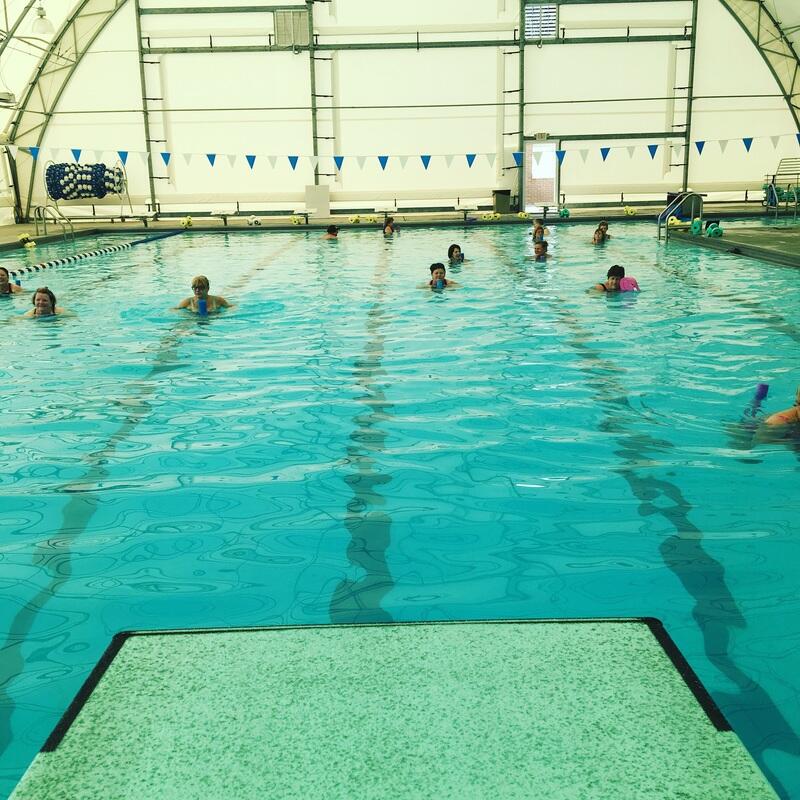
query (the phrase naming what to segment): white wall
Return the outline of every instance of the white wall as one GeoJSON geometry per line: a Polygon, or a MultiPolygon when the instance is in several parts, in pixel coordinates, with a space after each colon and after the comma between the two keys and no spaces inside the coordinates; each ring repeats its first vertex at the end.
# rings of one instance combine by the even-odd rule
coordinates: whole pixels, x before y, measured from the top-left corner
{"type": "MultiPolygon", "coordinates": [[[[346,156],[342,173],[319,179],[331,185],[334,206],[370,205],[375,200],[396,198],[404,205],[454,203],[457,198],[487,200],[493,188],[518,185],[511,152],[517,149],[517,111],[518,57],[509,46],[453,49],[320,51],[316,67],[319,98],[318,134],[335,140],[319,140],[320,173],[334,172],[332,155],[346,156]],[[479,153],[472,170],[467,168],[464,153],[479,153]],[[391,156],[387,170],[381,170],[375,155],[391,156]],[[423,170],[419,154],[434,155],[428,170],[423,170]],[[355,157],[371,156],[360,170],[355,157]],[[496,154],[494,165],[483,154],[496,154]]],[[[293,172],[286,155],[312,155],[309,60],[307,52],[147,55],[148,96],[164,98],[151,104],[150,122],[153,151],[157,195],[165,205],[225,204],[237,199],[252,207],[297,207],[314,168],[303,158],[293,172]],[[256,169],[249,170],[243,155],[257,154],[256,169]],[[174,154],[167,168],[158,154],[163,149],[174,154]],[[210,167],[204,153],[217,153],[215,168],[210,167]],[[181,154],[195,154],[187,165],[181,154]]],[[[680,185],[684,173],[663,139],[603,139],[613,135],[678,130],[685,119],[685,90],[689,61],[688,42],[527,45],[525,56],[526,102],[524,133],[546,132],[560,138],[567,153],[561,173],[561,189],[571,203],[620,193],[658,196],[680,185]],[[660,144],[656,158],[651,160],[646,144],[660,144]],[[600,157],[600,146],[613,147],[605,163],[600,157]],[[572,141],[573,136],[594,136],[592,140],[572,141]]],[[[700,0],[692,139],[710,140],[701,158],[692,147],[689,182],[695,189],[711,191],[759,185],[781,155],[798,153],[792,118],[764,61],[718,0],[700,0]],[[782,135],[775,148],[769,140],[757,140],[748,156],[740,138],[782,135]],[[709,98],[708,95],[773,94],[773,98],[709,98]],[[732,139],[723,155],[715,139],[732,139]]],[[[62,98],[43,146],[68,160],[68,147],[100,152],[110,162],[116,150],[145,150],[133,6],[129,3],[99,37],[62,98]]],[[[416,0],[393,6],[361,0],[315,5],[315,26],[322,42],[391,41],[440,41],[511,38],[519,23],[517,0],[465,3],[461,0],[416,0]]],[[[691,2],[562,6],[559,23],[570,37],[622,35],[678,33],[691,22],[691,2]]],[[[142,29],[153,45],[201,44],[210,32],[216,43],[251,44],[272,32],[271,15],[145,15],[142,29]]],[[[139,203],[149,200],[147,173],[143,160],[132,155],[128,163],[131,192],[139,203]]]]}

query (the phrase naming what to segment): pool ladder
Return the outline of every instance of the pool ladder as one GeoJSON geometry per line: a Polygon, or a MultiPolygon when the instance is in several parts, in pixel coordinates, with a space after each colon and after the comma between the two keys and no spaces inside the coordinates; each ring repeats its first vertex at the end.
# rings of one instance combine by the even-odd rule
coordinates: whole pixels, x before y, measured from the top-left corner
{"type": "Polygon", "coordinates": [[[67,241],[69,235],[74,241],[75,237],[73,223],[54,206],[50,205],[40,205],[35,207],[33,216],[35,228],[35,235],[39,236],[41,224],[43,234],[47,236],[47,225],[48,221],[61,225],[64,240],[67,241]]]}
{"type": "Polygon", "coordinates": [[[662,227],[664,230],[664,237],[667,241],[669,237],[669,229],[668,221],[675,211],[682,207],[686,200],[691,199],[691,219],[699,218],[702,225],[703,213],[703,200],[704,194],[700,194],[692,191],[687,191],[681,193],[670,202],[664,210],[659,215],[657,219],[658,229],[658,240],[662,239],[662,227]]]}

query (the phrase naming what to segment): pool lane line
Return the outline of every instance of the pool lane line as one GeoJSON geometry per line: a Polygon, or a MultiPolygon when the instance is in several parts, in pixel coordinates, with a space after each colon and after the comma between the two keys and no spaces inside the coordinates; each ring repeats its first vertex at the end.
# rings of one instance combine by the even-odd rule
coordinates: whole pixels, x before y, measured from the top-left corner
{"type": "Polygon", "coordinates": [[[16,270],[9,270],[9,275],[14,278],[20,275],[42,271],[49,268],[74,263],[78,261],[125,250],[141,244],[146,244],[154,241],[181,234],[183,231],[161,234],[146,238],[81,253],[71,256],[52,260],[27,267],[22,267],[16,270]]]}
{"type": "Polygon", "coordinates": [[[392,407],[378,383],[379,376],[384,374],[383,365],[386,317],[388,313],[385,302],[386,286],[385,278],[388,271],[388,246],[382,241],[381,255],[376,259],[373,275],[374,300],[367,313],[365,345],[362,354],[354,359],[352,375],[358,388],[364,392],[355,399],[364,407],[352,419],[355,425],[350,434],[344,462],[352,467],[344,479],[352,494],[346,505],[344,524],[351,537],[347,547],[347,556],[352,565],[363,572],[359,577],[352,579],[344,577],[335,588],[330,598],[329,613],[333,623],[362,622],[392,622],[393,618],[379,603],[394,588],[395,582],[386,562],[386,553],[391,541],[392,518],[382,509],[386,502],[379,490],[392,480],[392,476],[381,471],[375,459],[385,451],[386,434],[379,424],[389,418],[392,407]]]}
{"type": "MultiPolygon", "coordinates": [[[[677,532],[664,539],[658,548],[665,565],[677,578],[695,602],[693,614],[703,640],[706,659],[739,688],[739,695],[749,694],[756,699],[749,704],[769,713],[771,734],[767,742],[753,742],[749,748],[772,785],[785,794],[785,789],[763,759],[764,750],[775,748],[800,756],[800,739],[763,687],[738,667],[728,653],[731,631],[747,624],[727,584],[723,565],[712,557],[702,546],[703,532],[687,518],[693,508],[676,485],[664,479],[639,474],[640,465],[649,461],[658,464],[658,453],[674,447],[669,441],[655,439],[647,434],[630,434],[628,420],[635,413],[624,386],[616,376],[627,371],[623,366],[607,359],[591,345],[592,333],[583,328],[565,307],[566,301],[563,297],[556,302],[542,298],[544,302],[571,334],[570,345],[584,363],[579,367],[587,377],[595,399],[618,409],[617,413],[606,412],[601,429],[613,435],[620,448],[614,452],[623,460],[623,466],[614,469],[625,481],[639,502],[639,514],[644,518],[660,514],[677,532]],[[654,504],[659,499],[667,500],[670,505],[664,509],[654,504]],[[775,743],[778,736],[783,745],[775,743]]],[[[511,264],[515,263],[513,256],[495,247],[495,251],[511,264]]],[[[716,696],[727,694],[717,690],[716,696]]]]}
{"type": "MultiPolygon", "coordinates": [[[[7,688],[22,673],[25,663],[21,648],[29,644],[28,635],[39,614],[72,575],[72,552],[64,543],[71,543],[84,532],[96,511],[98,503],[97,484],[110,474],[109,461],[119,447],[150,413],[149,399],[160,385],[159,376],[179,365],[178,345],[184,342],[184,328],[195,321],[183,315],[157,342],[152,366],[147,374],[133,383],[137,390],[136,394],[114,401],[117,405],[124,404],[127,412],[126,418],[103,446],[84,457],[89,467],[80,481],[72,480],[52,489],[53,494],[68,493],[69,499],[62,511],[62,522],[58,531],[37,542],[33,549],[32,562],[43,574],[49,574],[50,582],[39,590],[13,617],[0,650],[0,756],[11,743],[11,718],[15,707],[7,688]],[[54,552],[47,544],[57,539],[60,547],[54,552]]],[[[246,280],[300,243],[297,239],[253,265],[241,279],[246,280]]]]}

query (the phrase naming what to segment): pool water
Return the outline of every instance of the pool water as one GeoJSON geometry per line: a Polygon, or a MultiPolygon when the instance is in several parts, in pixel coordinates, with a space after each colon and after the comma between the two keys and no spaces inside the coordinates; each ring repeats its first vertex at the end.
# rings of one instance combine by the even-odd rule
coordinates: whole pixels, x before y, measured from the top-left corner
{"type": "Polygon", "coordinates": [[[490,618],[659,617],[782,797],[800,797],[800,593],[796,579],[800,556],[795,524],[799,442],[756,442],[738,422],[758,382],[770,383],[767,412],[790,406],[799,381],[800,302],[797,271],[657,240],[653,223],[612,224],[612,240],[593,248],[590,224],[552,225],[550,260],[534,263],[527,226],[406,229],[389,241],[373,230],[343,231],[334,243],[317,233],[187,234],[49,271],[45,280],[72,315],[50,320],[20,320],[30,297],[0,298],[5,347],[0,373],[3,434],[0,449],[0,579],[3,650],[0,662],[0,797],[10,792],[116,631],[129,629],[490,618]],[[238,307],[209,319],[170,310],[199,272],[238,307]],[[462,287],[438,293],[418,288],[452,242],[460,242],[469,260],[449,273],[462,287]],[[643,289],[640,295],[609,296],[585,292],[614,263],[624,264],[643,289]]]}

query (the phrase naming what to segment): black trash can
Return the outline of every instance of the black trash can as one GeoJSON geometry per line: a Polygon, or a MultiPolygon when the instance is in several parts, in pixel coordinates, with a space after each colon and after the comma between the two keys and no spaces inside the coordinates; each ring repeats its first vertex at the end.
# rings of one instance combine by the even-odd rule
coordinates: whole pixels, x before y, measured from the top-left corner
{"type": "Polygon", "coordinates": [[[505,214],[509,214],[511,210],[511,189],[499,189],[497,190],[493,190],[493,209],[495,213],[505,214]]]}

